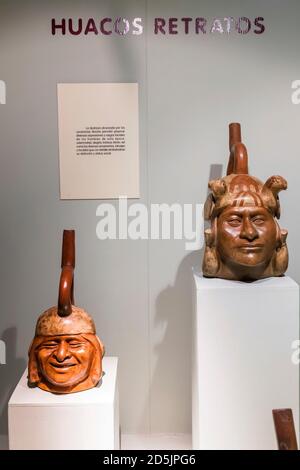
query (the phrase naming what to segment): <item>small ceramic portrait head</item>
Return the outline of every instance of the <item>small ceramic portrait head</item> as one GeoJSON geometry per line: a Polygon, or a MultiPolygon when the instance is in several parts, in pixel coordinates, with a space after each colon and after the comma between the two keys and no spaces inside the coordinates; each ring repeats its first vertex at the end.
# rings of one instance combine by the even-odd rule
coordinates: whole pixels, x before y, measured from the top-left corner
{"type": "Polygon", "coordinates": [[[38,319],[36,326],[34,338],[29,349],[28,378],[28,385],[32,387],[36,386],[46,391],[63,394],[86,390],[96,386],[102,378],[102,359],[104,355],[104,347],[97,335],[94,322],[90,315],[82,309],[74,306],[73,289],[73,276],[75,265],[75,231],[66,229],[63,236],[62,267],[59,289],[58,305],[46,310],[38,319]]]}
{"type": "Polygon", "coordinates": [[[52,307],[40,316],[37,323],[35,335],[29,350],[28,380],[30,386],[37,386],[44,390],[59,393],[70,393],[89,389],[97,385],[102,376],[102,359],[104,352],[104,348],[100,340],[97,336],[92,319],[83,309],[73,306],[70,316],[63,317],[59,315],[57,307],[52,307]]]}
{"type": "Polygon", "coordinates": [[[205,250],[203,262],[203,275],[209,277],[216,277],[234,280],[251,281],[268,277],[283,275],[287,268],[288,262],[288,253],[286,243],[287,231],[279,227],[277,220],[280,216],[280,208],[278,192],[287,188],[287,182],[280,176],[272,176],[264,183],[248,174],[248,160],[246,147],[240,142],[240,124],[230,124],[230,158],[226,176],[218,180],[209,181],[210,193],[205,204],[204,213],[205,219],[210,221],[210,227],[205,230],[205,250]]]}

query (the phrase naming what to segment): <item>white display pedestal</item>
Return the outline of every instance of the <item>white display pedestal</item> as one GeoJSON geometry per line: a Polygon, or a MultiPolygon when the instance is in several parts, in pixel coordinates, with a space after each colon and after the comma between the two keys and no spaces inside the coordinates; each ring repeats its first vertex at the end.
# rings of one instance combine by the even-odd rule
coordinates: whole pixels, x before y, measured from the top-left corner
{"type": "Polygon", "coordinates": [[[15,450],[22,449],[27,450],[32,449],[36,450],[53,449],[83,449],[104,450],[119,449],[119,406],[118,399],[117,366],[118,359],[114,357],[103,357],[103,369],[105,373],[101,385],[89,390],[66,395],[58,395],[43,391],[38,388],[29,388],[27,384],[27,370],[25,371],[8,404],[9,426],[9,448],[15,450]]]}
{"type": "Polygon", "coordinates": [[[204,278],[194,272],[196,292],[195,299],[193,363],[193,449],[277,449],[272,413],[273,408],[292,408],[298,437],[299,409],[299,366],[292,363],[292,342],[299,338],[299,286],[289,277],[271,278],[250,283],[204,278]]]}

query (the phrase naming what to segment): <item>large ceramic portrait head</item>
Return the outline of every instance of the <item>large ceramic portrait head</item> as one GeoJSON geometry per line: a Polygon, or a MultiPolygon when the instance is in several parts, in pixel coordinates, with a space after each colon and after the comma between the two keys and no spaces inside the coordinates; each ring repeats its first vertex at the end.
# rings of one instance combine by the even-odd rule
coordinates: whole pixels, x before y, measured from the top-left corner
{"type": "Polygon", "coordinates": [[[29,386],[37,386],[44,390],[56,393],[71,393],[90,389],[98,384],[102,376],[102,358],[104,354],[104,348],[96,333],[95,325],[90,315],[82,309],[73,305],[73,293],[74,248],[71,246],[74,242],[74,231],[64,231],[63,256],[58,305],[46,310],[38,319],[34,337],[29,350],[28,379],[29,386]]]}
{"type": "Polygon", "coordinates": [[[210,221],[210,227],[205,230],[205,240],[206,244],[203,262],[203,276],[245,281],[250,281],[273,276],[281,276],[286,271],[288,263],[288,253],[286,244],[287,230],[281,229],[277,221],[280,216],[279,191],[287,188],[287,182],[280,176],[272,176],[264,183],[248,174],[248,163],[247,150],[241,142],[240,128],[239,124],[230,124],[230,157],[226,176],[218,180],[209,181],[209,187],[211,191],[205,204],[204,213],[205,219],[210,221]]]}

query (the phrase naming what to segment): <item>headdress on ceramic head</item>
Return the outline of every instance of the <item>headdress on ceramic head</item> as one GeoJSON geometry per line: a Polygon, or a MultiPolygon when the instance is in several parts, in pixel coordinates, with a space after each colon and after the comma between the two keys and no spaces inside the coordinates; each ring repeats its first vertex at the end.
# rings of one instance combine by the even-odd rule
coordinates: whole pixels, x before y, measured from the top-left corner
{"type": "MultiPolygon", "coordinates": [[[[230,207],[262,207],[268,210],[274,218],[280,219],[280,204],[278,194],[281,190],[287,189],[287,182],[282,176],[271,176],[264,183],[255,177],[249,175],[248,170],[248,156],[246,147],[241,141],[241,133],[240,124],[232,122],[229,126],[229,147],[230,153],[226,176],[216,180],[211,180],[208,185],[211,191],[207,198],[204,208],[204,219],[211,221],[211,227],[205,230],[206,249],[204,254],[203,265],[203,275],[210,277],[223,277],[217,275],[220,265],[216,251],[216,219],[225,208],[230,207]]],[[[276,222],[278,228],[279,248],[283,248],[277,252],[277,263],[274,263],[274,270],[268,274],[277,276],[283,274],[287,268],[288,260],[288,255],[286,245],[287,230],[280,229],[276,222]]]]}

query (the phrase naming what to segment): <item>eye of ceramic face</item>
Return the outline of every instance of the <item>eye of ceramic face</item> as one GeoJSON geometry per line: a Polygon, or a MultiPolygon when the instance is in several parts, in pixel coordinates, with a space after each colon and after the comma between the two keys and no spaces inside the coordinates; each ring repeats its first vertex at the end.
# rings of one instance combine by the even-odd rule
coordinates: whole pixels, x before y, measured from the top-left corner
{"type": "Polygon", "coordinates": [[[242,217],[241,217],[238,215],[232,215],[225,219],[225,220],[229,225],[233,227],[237,227],[241,225],[242,223],[242,217]]]}
{"type": "Polygon", "coordinates": [[[51,340],[47,341],[43,343],[42,344],[40,348],[41,350],[42,348],[51,349],[56,348],[59,343],[59,342],[54,340],[51,340]]]}
{"type": "Polygon", "coordinates": [[[71,339],[67,341],[70,347],[71,346],[73,348],[79,348],[85,345],[85,342],[75,339],[71,339]]]}
{"type": "Polygon", "coordinates": [[[262,225],[266,222],[266,218],[262,215],[256,215],[251,218],[251,221],[256,225],[262,225]]]}

